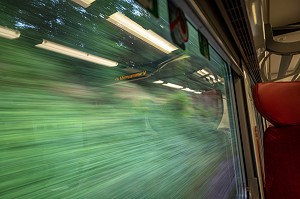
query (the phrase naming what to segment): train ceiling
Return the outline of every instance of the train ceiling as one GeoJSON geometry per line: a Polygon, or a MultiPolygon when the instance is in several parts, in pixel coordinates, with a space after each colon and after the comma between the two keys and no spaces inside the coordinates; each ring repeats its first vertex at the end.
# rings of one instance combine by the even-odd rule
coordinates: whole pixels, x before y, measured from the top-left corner
{"type": "Polygon", "coordinates": [[[216,3],[228,27],[230,32],[240,51],[241,57],[251,77],[254,82],[265,81],[300,81],[300,23],[299,4],[299,0],[215,0],[216,3]]]}
{"type": "Polygon", "coordinates": [[[263,20],[266,25],[265,27],[266,43],[266,49],[265,56],[261,59],[260,64],[261,70],[261,74],[263,81],[300,81],[300,23],[299,4],[299,0],[264,0],[263,4],[264,8],[263,10],[264,14],[263,20]]]}

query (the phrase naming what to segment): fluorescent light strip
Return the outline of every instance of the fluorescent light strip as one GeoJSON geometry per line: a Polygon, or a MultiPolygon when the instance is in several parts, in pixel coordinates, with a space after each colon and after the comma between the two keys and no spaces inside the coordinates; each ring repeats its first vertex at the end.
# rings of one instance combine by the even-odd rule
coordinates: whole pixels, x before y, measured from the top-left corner
{"type": "Polygon", "coordinates": [[[200,70],[198,70],[197,73],[203,76],[206,75],[200,70]]]}
{"type": "Polygon", "coordinates": [[[179,89],[182,89],[184,87],[182,86],[170,83],[166,83],[168,84],[161,84],[168,87],[179,89]]]}
{"type": "Polygon", "coordinates": [[[7,27],[0,26],[0,36],[8,39],[15,39],[20,37],[21,33],[19,31],[7,28],[7,27]]]}
{"type": "Polygon", "coordinates": [[[209,75],[209,77],[212,77],[210,78],[215,79],[215,77],[213,75],[209,75]]]}
{"type": "Polygon", "coordinates": [[[251,8],[252,6],[252,12],[253,16],[254,24],[257,24],[257,20],[256,11],[255,3],[253,1],[251,8]]]}
{"type": "Polygon", "coordinates": [[[173,45],[163,38],[151,30],[147,30],[143,28],[143,27],[124,15],[119,12],[117,12],[109,16],[108,21],[121,28],[126,31],[142,40],[156,48],[167,54],[171,53],[173,51],[178,49],[177,47],[173,45]]]}
{"type": "Polygon", "coordinates": [[[202,94],[202,92],[196,91],[193,93],[198,94],[202,94]]]}
{"type": "Polygon", "coordinates": [[[92,3],[96,0],[71,0],[74,2],[80,5],[85,8],[89,7],[91,4],[92,3]]]}
{"type": "Polygon", "coordinates": [[[209,74],[206,70],[202,69],[203,70],[199,70],[206,75],[209,74]]]}
{"type": "Polygon", "coordinates": [[[152,82],[156,84],[161,84],[165,82],[161,80],[157,80],[157,81],[152,82]]]}
{"type": "Polygon", "coordinates": [[[118,63],[113,61],[84,52],[67,47],[50,41],[44,40],[43,41],[41,44],[36,45],[36,47],[37,47],[51,51],[66,55],[72,57],[76,58],[90,62],[96,63],[97,64],[104,65],[109,67],[113,67],[118,65],[118,63]]]}
{"type": "Polygon", "coordinates": [[[183,88],[185,89],[181,89],[181,90],[189,92],[195,92],[195,91],[189,88],[183,88]]]}

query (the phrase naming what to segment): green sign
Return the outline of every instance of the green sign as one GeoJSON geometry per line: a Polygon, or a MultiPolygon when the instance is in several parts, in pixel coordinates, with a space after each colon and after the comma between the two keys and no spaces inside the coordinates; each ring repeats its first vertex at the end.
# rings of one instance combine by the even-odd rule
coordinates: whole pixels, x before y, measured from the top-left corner
{"type": "Polygon", "coordinates": [[[157,0],[136,0],[139,4],[147,10],[157,18],[159,18],[158,8],[158,4],[157,0]]]}
{"type": "Polygon", "coordinates": [[[207,38],[202,34],[203,33],[198,32],[199,42],[200,50],[201,54],[209,60],[210,60],[209,45],[207,38]]]}

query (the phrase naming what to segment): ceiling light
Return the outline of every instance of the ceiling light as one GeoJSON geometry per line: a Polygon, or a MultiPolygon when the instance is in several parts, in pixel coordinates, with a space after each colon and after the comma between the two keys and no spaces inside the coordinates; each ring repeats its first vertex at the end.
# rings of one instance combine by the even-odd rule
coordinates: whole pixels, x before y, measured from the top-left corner
{"type": "Polygon", "coordinates": [[[129,18],[119,12],[117,12],[109,16],[108,21],[121,28],[131,34],[135,36],[149,44],[167,54],[171,53],[173,51],[177,50],[178,48],[151,30],[147,30],[129,18]]]}
{"type": "Polygon", "coordinates": [[[62,54],[72,57],[76,58],[90,62],[96,63],[97,64],[104,65],[109,67],[113,67],[118,65],[118,63],[113,61],[84,52],[67,47],[50,41],[44,40],[43,41],[41,44],[36,45],[36,47],[42,48],[48,50],[62,54]]]}
{"type": "Polygon", "coordinates": [[[182,89],[184,87],[182,86],[170,83],[166,83],[168,84],[161,84],[168,87],[179,89],[182,89]]]}
{"type": "Polygon", "coordinates": [[[157,81],[152,82],[156,84],[161,84],[165,82],[161,80],[157,80],[157,81]]]}
{"type": "Polygon", "coordinates": [[[96,0],[71,0],[74,2],[80,5],[85,8],[89,7],[91,4],[92,3],[96,0]]]}
{"type": "Polygon", "coordinates": [[[21,33],[19,31],[7,28],[7,27],[0,26],[0,36],[8,39],[15,39],[20,37],[21,33]]]}
{"type": "Polygon", "coordinates": [[[257,20],[256,11],[255,3],[252,3],[251,9],[252,7],[252,12],[253,16],[254,24],[257,24],[257,20]]]}

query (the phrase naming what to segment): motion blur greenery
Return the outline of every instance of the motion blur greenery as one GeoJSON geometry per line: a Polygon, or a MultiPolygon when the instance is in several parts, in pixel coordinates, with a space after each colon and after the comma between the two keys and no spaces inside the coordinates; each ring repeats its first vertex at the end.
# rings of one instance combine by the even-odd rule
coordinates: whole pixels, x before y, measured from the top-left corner
{"type": "MultiPolygon", "coordinates": [[[[95,6],[88,12],[79,6],[69,1],[2,1],[0,16],[5,19],[2,25],[10,26],[15,25],[25,36],[16,40],[0,39],[0,194],[1,198],[82,198],[117,199],[134,198],[139,199],[212,198],[212,192],[221,192],[218,187],[220,183],[227,187],[228,197],[234,193],[234,172],[227,160],[232,160],[230,133],[217,129],[220,121],[215,119],[216,112],[223,114],[223,106],[213,106],[200,100],[193,94],[153,84],[151,79],[117,82],[115,78],[127,73],[128,69],[140,65],[149,67],[149,63],[155,58],[163,59],[163,55],[149,47],[138,56],[133,57],[143,46],[137,45],[143,43],[135,38],[133,44],[129,44],[124,32],[119,32],[113,35],[114,30],[108,22],[96,24],[93,20],[86,24],[80,21],[104,17],[95,12],[95,6]],[[45,37],[70,44],[76,40],[75,46],[96,46],[96,37],[102,38],[102,46],[98,52],[120,62],[120,66],[115,68],[104,67],[36,48],[34,42],[45,37]],[[58,19],[62,20],[63,24],[48,24],[58,19]],[[224,176],[216,183],[216,176],[224,176]],[[88,31],[93,26],[97,26],[93,32],[88,31]],[[107,26],[105,30],[99,29],[103,26],[107,26]],[[73,28],[79,32],[72,32],[73,28]]],[[[103,6],[104,14],[118,8],[131,15],[136,8],[144,18],[135,16],[138,20],[148,21],[151,16],[132,1],[96,1],[93,5],[103,6]]],[[[153,25],[153,29],[167,36],[166,27],[160,28],[153,25]]]]}

